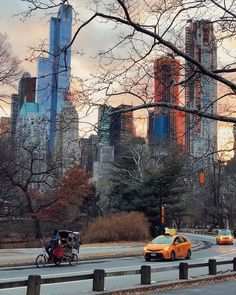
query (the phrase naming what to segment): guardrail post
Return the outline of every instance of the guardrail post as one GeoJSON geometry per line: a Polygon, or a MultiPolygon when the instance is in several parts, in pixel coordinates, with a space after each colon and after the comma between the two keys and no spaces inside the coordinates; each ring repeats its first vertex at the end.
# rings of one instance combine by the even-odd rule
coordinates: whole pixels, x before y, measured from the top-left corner
{"type": "Polygon", "coordinates": [[[141,285],[144,285],[151,284],[151,268],[152,267],[148,266],[143,265],[142,267],[141,265],[141,285]]]}
{"type": "Polygon", "coordinates": [[[209,259],[209,275],[216,275],[217,274],[217,270],[216,261],[215,259],[209,259]]]}
{"type": "Polygon", "coordinates": [[[180,263],[179,266],[179,279],[188,279],[188,263],[180,263]]]}
{"type": "Polygon", "coordinates": [[[233,271],[236,271],[236,258],[233,258],[233,271]]]}
{"type": "Polygon", "coordinates": [[[104,291],[105,272],[103,269],[96,269],[94,270],[93,279],[93,291],[104,291]]]}
{"type": "Polygon", "coordinates": [[[40,295],[41,278],[41,276],[37,275],[29,275],[28,278],[28,283],[26,295],[40,295]]]}

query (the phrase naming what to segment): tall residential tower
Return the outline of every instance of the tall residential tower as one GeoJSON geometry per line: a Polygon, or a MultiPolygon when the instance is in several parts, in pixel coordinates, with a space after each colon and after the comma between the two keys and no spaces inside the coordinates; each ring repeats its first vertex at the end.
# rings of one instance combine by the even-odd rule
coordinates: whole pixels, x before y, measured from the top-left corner
{"type": "Polygon", "coordinates": [[[16,130],[16,126],[18,117],[22,107],[24,103],[34,103],[35,101],[36,78],[37,77],[31,77],[31,74],[28,72],[24,72],[19,82],[18,87],[18,94],[12,94],[11,97],[11,130],[12,134],[15,134],[16,130]]]}
{"type": "Polygon", "coordinates": [[[49,56],[38,59],[38,72],[37,95],[37,101],[40,106],[40,113],[50,121],[49,132],[49,152],[52,152],[56,133],[56,123],[57,117],[65,105],[65,99],[69,91],[71,66],[71,49],[66,47],[71,43],[72,29],[72,6],[65,4],[61,4],[58,13],[57,17],[52,17],[50,21],[50,33],[49,56]]]}
{"type": "MultiPolygon", "coordinates": [[[[149,113],[149,121],[148,136],[150,144],[156,144],[166,146],[174,143],[184,149],[185,143],[185,117],[184,113],[179,111],[161,107],[155,107],[154,110],[149,113]]],[[[168,57],[161,57],[154,62],[154,102],[164,102],[171,103],[176,105],[180,105],[179,94],[179,84],[178,86],[180,71],[180,64],[179,60],[168,57]]]]}
{"type": "MultiPolygon", "coordinates": [[[[186,38],[185,49],[187,54],[201,64],[202,66],[211,71],[216,69],[217,62],[216,55],[217,51],[213,25],[210,21],[206,20],[195,21],[189,20],[186,29],[186,38]]],[[[205,111],[209,113],[216,114],[217,110],[216,102],[217,94],[217,85],[215,80],[199,72],[194,64],[187,62],[186,65],[186,79],[185,102],[187,107],[201,111],[205,111]]],[[[195,158],[199,158],[208,154],[216,149],[217,133],[217,125],[216,121],[203,118],[190,114],[186,114],[186,141],[188,153],[195,158]]]]}

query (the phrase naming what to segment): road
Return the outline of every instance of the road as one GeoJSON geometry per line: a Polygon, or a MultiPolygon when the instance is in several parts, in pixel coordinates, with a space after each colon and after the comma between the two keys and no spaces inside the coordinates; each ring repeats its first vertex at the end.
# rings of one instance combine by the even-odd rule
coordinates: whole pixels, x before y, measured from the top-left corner
{"type": "MultiPolygon", "coordinates": [[[[91,273],[95,269],[105,269],[105,271],[112,271],[136,269],[140,269],[141,265],[149,265],[152,267],[158,268],[168,266],[178,265],[180,261],[168,262],[159,261],[145,262],[142,256],[135,256],[133,257],[126,257],[113,259],[109,258],[96,260],[80,261],[79,265],[73,267],[65,265],[58,267],[53,266],[42,269],[38,269],[33,266],[0,268],[0,282],[24,279],[26,279],[30,273],[40,275],[43,277],[52,277],[65,276],[75,274],[80,274],[91,273]]],[[[216,246],[214,237],[188,234],[191,240],[201,240],[203,248],[197,249],[194,250],[190,263],[197,263],[206,262],[210,259],[224,260],[231,259],[236,256],[236,246],[216,246]]],[[[51,285],[44,285],[41,289],[41,295],[70,295],[97,294],[92,291],[92,281],[90,280],[77,282],[63,283],[51,285]]],[[[135,275],[131,276],[118,277],[110,278],[106,278],[105,283],[106,290],[115,290],[135,286],[140,286],[140,275],[135,275]]],[[[176,280],[178,279],[178,271],[173,271],[152,273],[152,283],[161,283],[176,280]]],[[[0,290],[0,295],[25,295],[27,289],[23,288],[18,288],[16,289],[8,289],[0,290]]],[[[207,268],[198,268],[196,269],[190,269],[189,272],[190,279],[209,274],[207,268]]],[[[227,272],[231,266],[225,265],[227,266],[219,266],[219,270],[223,272],[227,272]]],[[[119,250],[118,246],[115,250],[119,250]]],[[[93,251],[97,251],[94,247],[93,251]]]]}
{"type": "MultiPolygon", "coordinates": [[[[132,254],[133,252],[137,253],[138,251],[142,252],[143,246],[117,245],[106,246],[106,245],[101,246],[101,245],[97,246],[95,245],[93,246],[85,246],[80,247],[80,251],[79,255],[82,260],[87,257],[96,256],[102,256],[115,253],[117,254],[121,254],[125,252],[127,253],[131,253],[132,254]]],[[[0,249],[0,265],[3,265],[8,263],[8,261],[16,261],[16,265],[17,264],[21,261],[25,262],[30,261],[34,261],[36,256],[42,252],[42,248],[25,248],[23,249],[9,249],[11,250],[4,249],[0,249]]]]}

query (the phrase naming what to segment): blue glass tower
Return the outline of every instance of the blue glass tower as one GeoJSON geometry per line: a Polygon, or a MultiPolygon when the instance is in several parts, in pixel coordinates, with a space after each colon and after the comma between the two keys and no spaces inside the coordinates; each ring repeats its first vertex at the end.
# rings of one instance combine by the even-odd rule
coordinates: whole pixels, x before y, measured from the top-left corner
{"type": "Polygon", "coordinates": [[[56,123],[57,117],[65,104],[66,93],[68,93],[70,84],[71,60],[71,49],[64,50],[71,43],[72,29],[72,8],[70,5],[62,4],[59,9],[57,17],[52,17],[50,21],[50,32],[49,55],[47,58],[40,58],[38,61],[38,72],[37,95],[37,101],[40,106],[40,113],[49,119],[50,124],[48,129],[49,133],[49,153],[53,152],[53,147],[56,130],[56,123]]]}

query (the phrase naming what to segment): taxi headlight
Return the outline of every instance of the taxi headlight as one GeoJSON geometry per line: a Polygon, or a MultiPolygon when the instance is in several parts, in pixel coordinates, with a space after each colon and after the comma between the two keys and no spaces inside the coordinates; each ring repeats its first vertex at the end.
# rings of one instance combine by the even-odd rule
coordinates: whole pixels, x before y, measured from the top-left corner
{"type": "Polygon", "coordinates": [[[165,247],[163,250],[169,251],[167,250],[169,250],[169,246],[165,247]]]}

